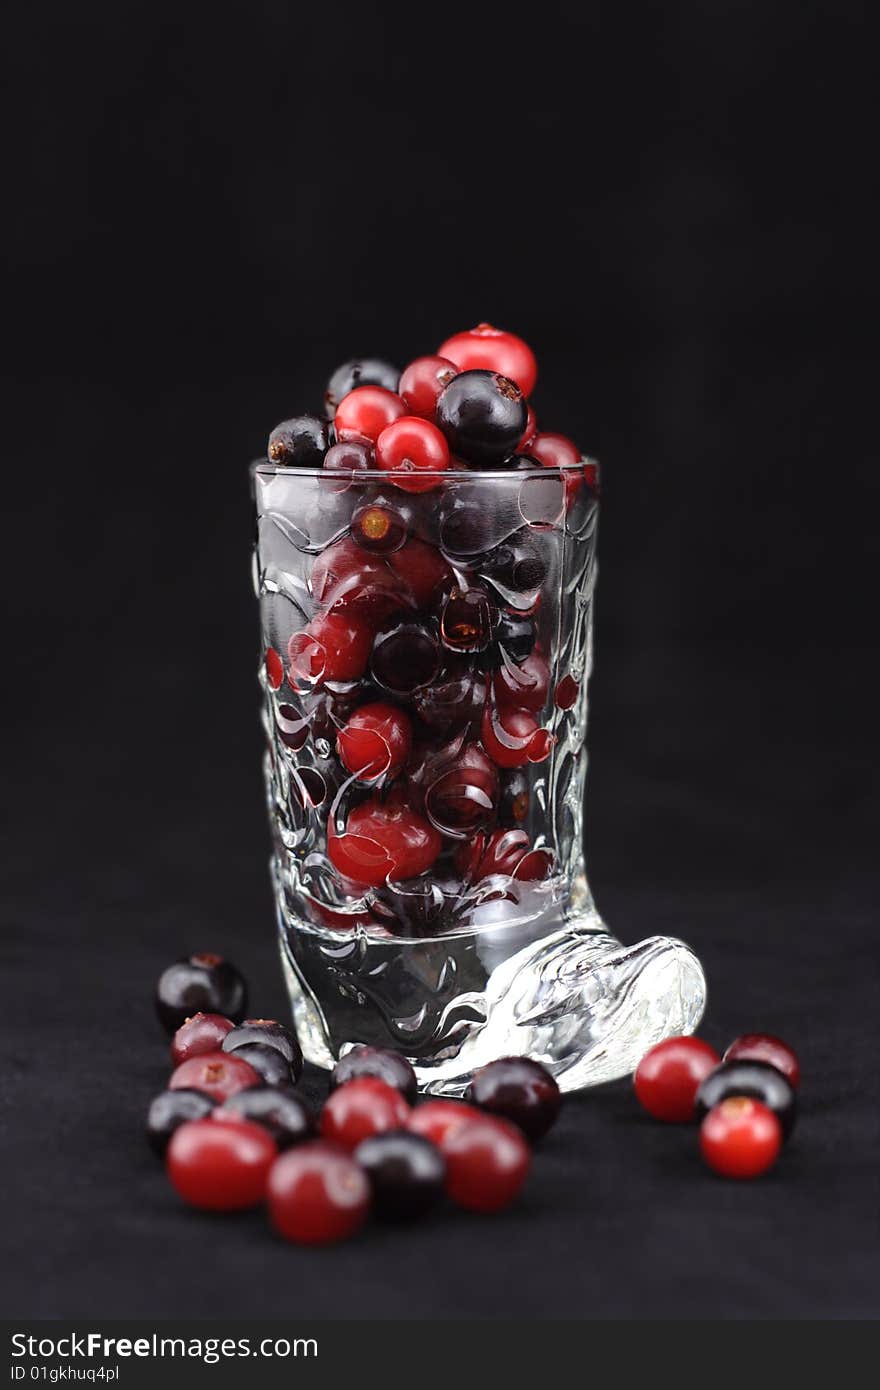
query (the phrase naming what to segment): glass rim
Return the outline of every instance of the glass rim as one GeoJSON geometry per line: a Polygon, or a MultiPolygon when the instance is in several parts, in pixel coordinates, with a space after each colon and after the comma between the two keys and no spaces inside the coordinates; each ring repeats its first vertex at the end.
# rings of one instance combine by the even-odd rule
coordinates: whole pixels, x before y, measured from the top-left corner
{"type": "MultiPolygon", "coordinates": [[[[438,470],[414,470],[419,478],[433,478],[450,481],[503,479],[523,481],[527,477],[555,477],[563,479],[576,475],[586,466],[599,467],[598,459],[588,455],[581,455],[577,463],[542,468],[540,474],[520,469],[487,469],[465,468],[438,470]]],[[[390,483],[394,481],[394,471],[379,469],[330,469],[299,465],[292,466],[273,463],[265,458],[252,460],[249,470],[252,476],[281,476],[323,478],[341,480],[390,483]]]]}

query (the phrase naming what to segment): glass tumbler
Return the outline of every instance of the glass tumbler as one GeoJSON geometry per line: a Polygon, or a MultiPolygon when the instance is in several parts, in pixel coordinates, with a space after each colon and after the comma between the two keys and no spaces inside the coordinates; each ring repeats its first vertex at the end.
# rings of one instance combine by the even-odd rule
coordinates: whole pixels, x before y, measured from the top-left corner
{"type": "Polygon", "coordinates": [[[265,768],[280,946],[297,1031],[307,1060],[328,1069],[355,1043],[393,1048],[410,1058],[424,1091],[460,1096],[477,1068],[500,1056],[527,1055],[549,1067],[567,1090],[625,1075],[655,1041],[696,1028],[705,1004],[705,980],[697,958],[681,941],[656,936],[625,948],[608,932],[593,904],[584,868],[583,810],[598,506],[598,466],[585,459],[573,467],[419,474],[414,492],[381,471],[334,472],[257,463],[252,469],[257,518],[253,579],[261,610],[265,768]]]}

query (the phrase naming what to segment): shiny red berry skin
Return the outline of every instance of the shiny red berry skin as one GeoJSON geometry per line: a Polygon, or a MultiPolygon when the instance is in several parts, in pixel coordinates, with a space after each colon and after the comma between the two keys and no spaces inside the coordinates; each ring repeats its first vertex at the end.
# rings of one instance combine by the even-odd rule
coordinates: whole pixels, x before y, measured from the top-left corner
{"type": "Polygon", "coordinates": [[[483,715],[481,736],[484,748],[490,756],[499,766],[507,768],[522,766],[529,762],[541,762],[549,753],[553,744],[553,737],[539,727],[537,720],[529,710],[518,708],[497,710],[487,706],[483,715]]]}
{"type": "Polygon", "coordinates": [[[429,491],[438,486],[441,480],[437,475],[448,469],[450,460],[449,449],[445,437],[435,425],[417,416],[402,416],[384,429],[377,440],[376,455],[378,466],[389,473],[393,483],[404,491],[418,493],[429,491]]]}
{"type": "Polygon", "coordinates": [[[758,1177],[772,1167],[779,1155],[782,1144],[781,1126],[775,1114],[765,1105],[751,1097],[730,1097],[709,1111],[700,1125],[700,1149],[705,1162],[716,1173],[727,1178],[748,1179],[758,1177]]]}
{"type": "Polygon", "coordinates": [[[492,1212],[504,1209],[514,1201],[523,1187],[531,1165],[530,1147],[518,1128],[504,1120],[484,1116],[480,1120],[460,1126],[447,1136],[442,1147],[447,1164],[447,1193],[457,1205],[473,1211],[492,1212]]]}
{"type": "Polygon", "coordinates": [[[553,1075],[541,1064],[525,1057],[510,1057],[497,1059],[476,1071],[465,1096],[468,1102],[516,1125],[533,1143],[543,1137],[556,1121],[561,1104],[561,1092],[553,1075]]]}
{"type": "Polygon", "coordinates": [[[455,363],[459,371],[483,369],[495,372],[516,382],[525,396],[531,395],[537,379],[537,363],[531,348],[515,334],[498,329],[484,322],[470,330],[458,333],[444,341],[438,350],[439,355],[455,363]]]}
{"type": "Polygon", "coordinates": [[[579,683],[571,674],[567,674],[558,682],[554,696],[554,702],[559,709],[567,710],[573,707],[577,700],[580,688],[579,683]]]}
{"type": "Polygon", "coordinates": [[[224,1038],[235,1026],[230,1020],[218,1014],[197,1013],[182,1024],[173,1037],[171,1047],[171,1059],[176,1067],[192,1058],[222,1049],[224,1038]]]}
{"type": "Polygon", "coordinates": [[[519,708],[536,713],[542,709],[547,702],[550,679],[550,670],[546,657],[534,650],[519,663],[505,662],[499,667],[493,678],[494,693],[498,706],[504,709],[519,708]]]}
{"type": "Polygon", "coordinates": [[[657,1120],[673,1123],[683,1123],[694,1119],[696,1097],[700,1084],[720,1063],[720,1056],[709,1044],[698,1038],[690,1036],[681,1036],[667,1039],[654,1046],[642,1057],[634,1074],[634,1086],[637,1098],[644,1109],[657,1120]]]}
{"type": "Polygon", "coordinates": [[[738,1060],[761,1061],[773,1066],[785,1076],[795,1090],[800,1085],[800,1067],[798,1057],[792,1048],[780,1038],[765,1034],[747,1034],[739,1037],[728,1047],[723,1056],[723,1062],[738,1060]]]}
{"type": "Polygon", "coordinates": [[[341,874],[357,883],[378,887],[389,879],[397,881],[418,876],[434,864],[442,846],[441,836],[427,820],[408,806],[402,798],[389,796],[384,803],[372,798],[350,811],[344,834],[339,834],[332,819],[328,823],[328,857],[341,874]]]}
{"type": "MultiPolygon", "coordinates": [[[[354,536],[346,536],[327,547],[313,561],[310,584],[313,599],[324,608],[332,610],[334,615],[357,616],[373,628],[399,609],[414,606],[406,593],[401,591],[400,582],[383,555],[369,552],[354,536]]],[[[308,628],[314,628],[315,618],[308,628]]]]}
{"type": "Polygon", "coordinates": [[[452,571],[449,564],[434,546],[412,537],[403,547],[387,557],[387,564],[403,585],[417,608],[426,609],[432,606],[441,591],[452,582],[452,571]]]}
{"type": "Polygon", "coordinates": [[[267,1197],[270,1220],[277,1233],[285,1239],[299,1244],[314,1245],[330,1244],[351,1236],[364,1224],[370,1208],[370,1185],[367,1176],[351,1157],[332,1144],[313,1140],[290,1150],[276,1161],[270,1172],[267,1187],[267,1197]]]}
{"type": "Polygon", "coordinates": [[[450,759],[447,754],[437,759],[429,755],[413,774],[413,782],[423,794],[425,813],[433,825],[443,833],[454,838],[462,838],[494,822],[499,801],[499,777],[497,768],[478,743],[468,742],[450,759]]]}
{"type": "Polygon", "coordinates": [[[518,443],[516,451],[517,455],[529,454],[528,446],[530,442],[535,436],[537,432],[537,422],[534,410],[531,405],[527,406],[527,421],[525,429],[518,443]]]}
{"type": "Polygon", "coordinates": [[[400,379],[398,391],[410,414],[433,420],[435,413],[437,400],[443,389],[459,371],[456,365],[442,356],[425,356],[414,360],[404,371],[400,379]]]}
{"type": "Polygon", "coordinates": [[[270,689],[274,691],[280,688],[284,678],[284,669],[282,659],[276,650],[270,647],[265,652],[265,662],[266,678],[270,689]]]}
{"type": "Polygon", "coordinates": [[[168,1089],[173,1090],[182,1088],[193,1089],[206,1093],[220,1102],[239,1091],[262,1082],[260,1074],[244,1060],[218,1050],[190,1058],[175,1069],[168,1083],[168,1089]]]}
{"type": "Polygon", "coordinates": [[[317,686],[329,681],[343,682],[358,679],[364,674],[369,660],[373,637],[373,629],[363,617],[353,612],[331,612],[319,614],[305,627],[291,636],[288,646],[289,669],[288,680],[292,688],[299,689],[317,686]]]}
{"type": "Polygon", "coordinates": [[[537,433],[529,443],[527,452],[530,457],[536,459],[546,468],[571,468],[573,472],[565,474],[566,504],[571,505],[584,479],[581,463],[581,452],[571,439],[560,434],[550,433],[537,433]]]}
{"type": "Polygon", "coordinates": [[[320,1125],[322,1138],[339,1144],[346,1149],[354,1150],[361,1141],[370,1136],[406,1126],[410,1113],[410,1107],[400,1091],[377,1077],[361,1076],[345,1083],[333,1091],[327,1100],[322,1111],[320,1125]]]}
{"type": "Polygon", "coordinates": [[[375,445],[382,431],[395,420],[406,414],[406,408],[399,395],[381,387],[370,385],[356,388],[343,398],[337,407],[334,424],[337,440],[341,442],[356,441],[375,445]]]}
{"type": "Polygon", "coordinates": [[[337,738],[337,751],[344,766],[361,781],[372,781],[380,777],[392,778],[398,774],[408,758],[412,740],[412,724],[405,712],[389,703],[379,701],[360,706],[340,731],[337,738]]]}
{"type": "Polygon", "coordinates": [[[476,1121],[482,1121],[482,1112],[471,1106],[462,1102],[438,1099],[425,1102],[412,1111],[407,1122],[407,1128],[431,1141],[442,1149],[448,1139],[464,1125],[476,1121]]]}
{"type": "Polygon", "coordinates": [[[464,844],[456,856],[456,865],[463,877],[475,882],[493,875],[512,877],[519,881],[539,881],[548,877],[553,867],[554,860],[552,852],[546,848],[532,849],[531,842],[525,831],[517,828],[502,828],[494,831],[490,836],[476,835],[464,844]]]}
{"type": "Polygon", "coordinates": [[[172,1136],[166,1155],[166,1169],[172,1185],[180,1196],[191,1205],[208,1210],[240,1210],[258,1205],[264,1198],[269,1172],[277,1156],[277,1146],[267,1131],[258,1125],[243,1121],[224,1123],[212,1117],[183,1124],[172,1136]]]}

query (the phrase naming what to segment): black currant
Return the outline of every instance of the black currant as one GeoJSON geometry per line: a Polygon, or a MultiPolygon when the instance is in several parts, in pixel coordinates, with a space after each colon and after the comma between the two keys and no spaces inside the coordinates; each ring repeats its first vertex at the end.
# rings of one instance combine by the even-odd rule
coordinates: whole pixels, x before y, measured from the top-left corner
{"type": "Polygon", "coordinates": [[[497,373],[481,370],[460,372],[442,391],[437,404],[437,423],[446,436],[453,453],[474,464],[490,466],[501,464],[513,454],[526,425],[527,407],[521,391],[515,383],[497,373]]]}
{"type": "Polygon", "coordinates": [[[561,1095],[557,1082],[550,1072],[540,1064],[525,1057],[511,1057],[497,1060],[476,1071],[465,1096],[465,1101],[515,1123],[532,1142],[540,1139],[555,1122],[561,1103],[561,1095]]]}
{"type": "Polygon", "coordinates": [[[290,1089],[283,1086],[262,1085],[237,1092],[226,1100],[217,1112],[217,1119],[222,1118],[229,1112],[263,1126],[272,1136],[281,1150],[313,1137],[315,1129],[314,1118],[305,1102],[290,1089]]]}
{"type": "Polygon", "coordinates": [[[295,1080],[301,1074],[303,1063],[302,1053],[298,1040],[292,1031],[276,1020],[262,1019],[247,1019],[238,1026],[225,1035],[222,1045],[223,1050],[230,1052],[238,1052],[243,1046],[253,1043],[264,1045],[276,1049],[289,1065],[295,1080]]]}
{"type": "Polygon", "coordinates": [[[147,1117],[146,1132],[148,1143],[156,1154],[163,1156],[174,1132],[185,1122],[206,1118],[217,1105],[212,1097],[198,1090],[181,1088],[174,1090],[166,1090],[155,1097],[150,1106],[147,1117]]]}
{"type": "Polygon", "coordinates": [[[377,358],[363,358],[348,361],[340,365],[332,374],[327,384],[324,397],[326,414],[331,420],[334,416],[337,406],[344,397],[358,387],[370,385],[377,386],[396,393],[400,377],[399,370],[387,362],[377,358]]]}
{"type": "Polygon", "coordinates": [[[276,1047],[262,1042],[246,1042],[237,1047],[232,1054],[237,1059],[245,1062],[259,1074],[267,1085],[276,1086],[289,1084],[295,1079],[292,1065],[276,1047]]]}
{"type": "Polygon", "coordinates": [[[186,1019],[199,1012],[222,1015],[237,1023],[243,1019],[247,1006],[247,989],[245,981],[235,966],[218,955],[210,953],[197,953],[174,963],[163,972],[157,984],[155,1003],[159,1019],[169,1035],[173,1035],[186,1019]]]}
{"type": "Polygon", "coordinates": [[[378,1216],[390,1219],[408,1219],[421,1215],[441,1200],[444,1192],[446,1164],[441,1151],[425,1137],[406,1130],[397,1130],[375,1135],[361,1142],[354,1154],[355,1160],[366,1173],[371,1185],[374,1210],[378,1216]]]}
{"type": "Polygon", "coordinates": [[[270,462],[283,467],[321,467],[330,442],[327,423],[314,416],[302,415],[282,422],[274,428],[269,437],[267,456],[270,462]]]}
{"type": "Polygon", "coordinates": [[[351,1080],[363,1077],[377,1078],[400,1091],[411,1104],[415,1102],[417,1091],[417,1083],[414,1070],[406,1058],[391,1049],[373,1047],[356,1043],[337,1063],[331,1074],[329,1083],[331,1091],[351,1080]]]}
{"type": "Polygon", "coordinates": [[[749,1060],[723,1062],[710,1073],[701,1084],[696,1094],[695,1111],[697,1119],[701,1120],[708,1112],[727,1098],[743,1096],[759,1100],[776,1114],[785,1138],[791,1134],[797,1115],[796,1092],[784,1074],[769,1063],[749,1060]]]}

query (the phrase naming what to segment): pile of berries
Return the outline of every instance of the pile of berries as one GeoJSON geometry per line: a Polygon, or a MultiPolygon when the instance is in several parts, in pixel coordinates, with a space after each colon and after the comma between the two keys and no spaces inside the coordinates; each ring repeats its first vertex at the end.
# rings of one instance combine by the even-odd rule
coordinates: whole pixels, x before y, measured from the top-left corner
{"type": "MultiPolygon", "coordinates": [[[[497,873],[524,883],[548,878],[554,866],[554,849],[529,839],[530,767],[547,759],[557,738],[550,725],[578,700],[579,678],[560,671],[553,690],[550,643],[537,614],[548,567],[534,528],[556,526],[583,490],[596,495],[596,469],[568,437],[539,430],[528,400],[538,374],[533,352],[518,336],[483,324],[445,340],[436,355],[418,358],[402,372],[375,358],[347,362],[334,372],[325,391],[325,414],[288,418],[270,433],[267,454],[275,468],[320,469],[331,495],[342,495],[369,472],[370,484],[340,506],[338,519],[344,531],[315,556],[307,581],[316,610],[308,622],[264,651],[265,683],[275,695],[273,718],[280,742],[295,754],[311,739],[321,756],[336,757],[348,789],[346,810],[327,816],[326,854],[349,894],[425,875],[444,854],[447,882],[471,884],[497,873]],[[498,508],[499,480],[472,481],[464,491],[447,484],[451,478],[500,470],[541,480],[533,517],[525,504],[505,539],[486,544],[486,517],[498,508]],[[431,536],[420,533],[417,494],[434,492],[431,536]],[[554,503],[538,503],[548,487],[554,503]]],[[[318,805],[327,794],[316,778],[318,805]]]]}
{"type": "Polygon", "coordinates": [[[458,1206],[476,1212],[496,1212],[510,1205],[521,1191],[531,1166],[531,1145],[550,1130],[562,1101],[556,1081],[543,1066],[524,1058],[502,1058],[477,1072],[464,1102],[432,1099],[416,1106],[416,1076],[408,1060],[391,1050],[355,1045],[330,1074],[330,1095],[317,1116],[296,1091],[304,1060],[294,1033],[275,1020],[245,1018],[247,991],[239,971],[216,955],[193,955],[169,967],[159,978],[156,1001],[159,1018],[171,1038],[172,1076],[148,1110],[147,1135],[152,1149],[164,1158],[170,1182],[184,1201],[206,1210],[236,1210],[266,1204],[272,1227],[284,1238],[301,1244],[325,1244],[353,1235],[372,1212],[381,1219],[415,1218],[447,1198],[458,1206]]]}
{"type": "Polygon", "coordinates": [[[796,1093],[800,1080],[800,1064],[792,1048],[779,1038],[764,1034],[746,1034],[734,1040],[722,1057],[707,1043],[693,1036],[670,1038],[654,1046],[642,1059],[634,1075],[635,1094],[645,1110],[657,1120],[676,1123],[700,1120],[700,1151],[707,1165],[722,1176],[740,1179],[757,1177],[775,1165],[783,1144],[792,1132],[797,1112],[796,1093]]]}

